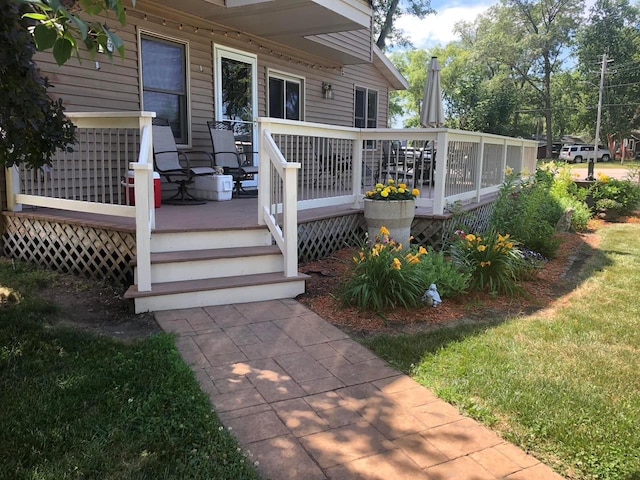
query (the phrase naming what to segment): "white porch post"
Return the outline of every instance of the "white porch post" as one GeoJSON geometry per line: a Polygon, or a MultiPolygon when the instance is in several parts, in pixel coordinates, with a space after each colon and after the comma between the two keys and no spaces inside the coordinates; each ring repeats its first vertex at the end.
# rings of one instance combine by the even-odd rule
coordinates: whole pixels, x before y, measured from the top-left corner
{"type": "Polygon", "coordinates": [[[149,210],[154,207],[153,200],[153,165],[149,163],[134,162],[129,165],[134,172],[135,197],[136,209],[136,254],[138,291],[151,291],[151,273],[150,254],[151,226],[152,214],[149,210]]]}
{"type": "Polygon", "coordinates": [[[271,163],[268,155],[263,145],[266,143],[264,136],[269,128],[269,123],[262,120],[258,120],[259,135],[258,136],[259,141],[258,148],[259,155],[258,186],[258,225],[266,225],[264,217],[264,210],[268,203],[270,198],[271,186],[270,182],[271,180],[271,163]]]}
{"type": "Polygon", "coordinates": [[[284,272],[286,277],[292,277],[298,275],[298,250],[297,219],[297,172],[298,168],[292,167],[284,167],[284,173],[283,224],[283,236],[285,239],[284,266],[284,272]]]}
{"type": "Polygon", "coordinates": [[[435,170],[435,178],[433,206],[433,213],[437,215],[441,215],[444,213],[445,201],[445,187],[446,175],[448,167],[448,135],[446,130],[437,133],[437,148],[435,170]]]}
{"type": "Polygon", "coordinates": [[[354,204],[357,206],[363,196],[362,187],[363,170],[362,149],[363,142],[360,136],[357,140],[352,141],[352,152],[351,156],[352,160],[352,170],[353,174],[352,183],[352,189],[354,200],[354,204]]]}
{"type": "Polygon", "coordinates": [[[5,169],[5,173],[7,194],[7,207],[9,211],[17,212],[22,210],[22,204],[16,203],[16,195],[20,194],[20,179],[18,165],[13,166],[5,169]]]}
{"type": "Polygon", "coordinates": [[[476,189],[476,202],[479,202],[481,195],[482,184],[484,153],[485,138],[484,135],[480,137],[479,150],[478,167],[478,171],[476,189]]]}

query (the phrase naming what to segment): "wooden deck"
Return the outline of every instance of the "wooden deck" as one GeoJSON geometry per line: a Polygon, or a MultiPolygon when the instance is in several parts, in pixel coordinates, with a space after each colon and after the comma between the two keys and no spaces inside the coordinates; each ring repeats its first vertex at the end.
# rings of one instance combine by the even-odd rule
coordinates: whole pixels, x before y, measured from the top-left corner
{"type": "MultiPolygon", "coordinates": [[[[258,208],[257,197],[235,197],[228,201],[210,201],[201,205],[170,205],[164,204],[156,210],[156,231],[162,232],[240,229],[258,228],[258,208]]],[[[46,208],[36,208],[26,207],[19,215],[31,216],[63,222],[135,233],[135,219],[127,218],[46,208]]],[[[298,210],[298,223],[304,223],[320,219],[335,217],[361,212],[363,210],[349,205],[298,210]]],[[[449,216],[434,216],[430,208],[416,208],[416,218],[436,218],[443,219],[449,216]]]]}

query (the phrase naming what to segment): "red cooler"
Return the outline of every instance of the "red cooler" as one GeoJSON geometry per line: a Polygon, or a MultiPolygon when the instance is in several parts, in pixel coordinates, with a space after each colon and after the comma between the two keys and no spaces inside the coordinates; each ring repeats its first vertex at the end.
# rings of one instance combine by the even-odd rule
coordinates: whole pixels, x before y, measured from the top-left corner
{"type": "MultiPolygon", "coordinates": [[[[127,180],[126,184],[123,182],[125,201],[127,205],[134,206],[135,204],[135,190],[134,171],[128,171],[127,180]]],[[[161,181],[159,173],[153,172],[154,200],[154,205],[156,209],[161,207],[162,200],[161,181]]]]}

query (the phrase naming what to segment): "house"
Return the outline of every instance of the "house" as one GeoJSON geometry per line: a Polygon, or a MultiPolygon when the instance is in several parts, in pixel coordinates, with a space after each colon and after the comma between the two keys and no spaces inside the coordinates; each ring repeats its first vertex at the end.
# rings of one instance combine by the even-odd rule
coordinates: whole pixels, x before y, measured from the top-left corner
{"type": "Polygon", "coordinates": [[[304,290],[304,277],[297,273],[297,260],[322,256],[362,237],[362,192],[377,182],[391,161],[388,144],[406,145],[392,154],[404,164],[402,180],[423,188],[412,233],[422,243],[440,244],[454,223],[445,210],[450,203],[466,204],[472,222],[485,222],[491,209],[490,199],[502,182],[507,165],[518,171],[535,169],[536,145],[533,141],[444,129],[387,130],[389,91],[406,88],[406,81],[372,41],[372,7],[361,0],[189,0],[182,2],[139,0],[127,9],[127,26],[114,25],[126,48],[126,59],[87,58],[58,67],[49,54],[37,54],[36,62],[55,87],[54,96],[63,98],[69,115],[79,128],[78,143],[73,154],[60,153],[52,167],[34,172],[16,168],[6,171],[6,206],[2,216],[5,255],[80,273],[134,283],[128,294],[136,302],[136,311],[155,310],[295,296],[304,290]],[[260,174],[245,186],[257,188],[259,197],[207,205],[153,208],[153,117],[169,122],[179,149],[211,151],[207,120],[230,121],[242,126],[260,174]],[[130,204],[120,184],[131,169],[135,173],[135,206],[130,204]]]}

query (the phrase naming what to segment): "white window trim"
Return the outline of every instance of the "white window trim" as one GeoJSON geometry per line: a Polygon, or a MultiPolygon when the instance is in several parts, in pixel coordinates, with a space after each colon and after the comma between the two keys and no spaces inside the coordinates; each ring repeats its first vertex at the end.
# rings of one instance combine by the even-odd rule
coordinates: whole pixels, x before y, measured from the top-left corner
{"type": "Polygon", "coordinates": [[[300,83],[300,93],[301,97],[300,101],[301,115],[300,121],[305,121],[306,113],[306,77],[297,75],[274,69],[268,68],[267,69],[266,113],[270,112],[270,107],[269,100],[270,96],[269,87],[269,81],[271,77],[289,81],[300,83]]]}
{"type": "MultiPolygon", "coordinates": [[[[380,102],[380,91],[377,89],[367,87],[360,85],[354,85],[353,94],[353,125],[355,128],[355,123],[356,91],[359,89],[365,91],[365,100],[364,98],[366,108],[364,121],[365,125],[365,129],[370,127],[367,127],[368,117],[368,100],[369,92],[376,92],[376,127],[371,128],[377,128],[378,126],[380,115],[379,116],[380,102]]],[[[376,150],[378,141],[365,141],[364,144],[364,150],[376,150]]]]}
{"type": "Polygon", "coordinates": [[[144,99],[144,91],[142,65],[142,36],[149,36],[183,45],[185,48],[185,71],[186,93],[186,125],[188,142],[185,144],[176,144],[177,147],[186,148],[191,148],[192,144],[192,127],[191,102],[190,55],[189,42],[185,40],[151,31],[141,28],[137,28],[138,62],[139,87],[140,103],[140,110],[143,111],[144,99]]]}

